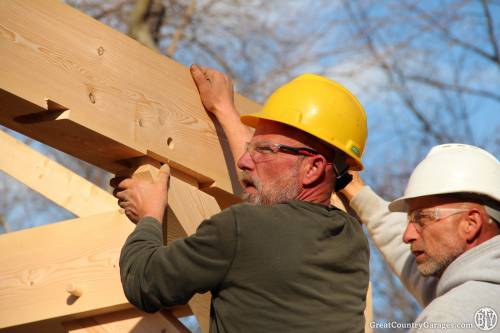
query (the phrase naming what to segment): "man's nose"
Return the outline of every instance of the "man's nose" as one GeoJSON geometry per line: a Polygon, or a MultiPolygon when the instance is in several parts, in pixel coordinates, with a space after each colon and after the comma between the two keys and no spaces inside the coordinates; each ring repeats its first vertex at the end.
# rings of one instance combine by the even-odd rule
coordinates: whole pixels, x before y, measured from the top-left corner
{"type": "Polygon", "coordinates": [[[237,163],[238,168],[242,170],[251,170],[254,168],[255,164],[248,151],[245,151],[244,153],[239,159],[237,163]]]}
{"type": "Polygon", "coordinates": [[[418,238],[419,234],[417,231],[415,226],[414,223],[408,223],[408,224],[405,231],[403,235],[403,241],[408,244],[414,241],[418,238]]]}

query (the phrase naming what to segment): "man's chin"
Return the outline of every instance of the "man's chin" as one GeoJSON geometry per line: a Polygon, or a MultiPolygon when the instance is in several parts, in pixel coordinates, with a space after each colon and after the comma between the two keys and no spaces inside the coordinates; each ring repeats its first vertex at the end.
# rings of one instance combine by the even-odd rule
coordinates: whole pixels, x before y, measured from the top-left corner
{"type": "Polygon", "coordinates": [[[424,262],[422,263],[417,265],[417,267],[421,275],[425,277],[436,276],[440,276],[442,272],[444,269],[435,263],[431,262],[424,262]]]}
{"type": "Polygon", "coordinates": [[[257,205],[261,203],[261,200],[260,195],[253,193],[243,192],[241,196],[242,200],[247,203],[257,205]]]}

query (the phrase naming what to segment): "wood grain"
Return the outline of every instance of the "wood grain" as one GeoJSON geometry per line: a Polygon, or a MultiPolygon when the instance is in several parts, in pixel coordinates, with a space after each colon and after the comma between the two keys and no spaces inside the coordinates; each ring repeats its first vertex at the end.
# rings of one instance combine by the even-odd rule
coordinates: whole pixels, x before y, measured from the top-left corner
{"type": "MultiPolygon", "coordinates": [[[[118,261],[121,248],[134,227],[121,212],[111,212],[1,235],[0,240],[0,312],[0,328],[24,324],[41,320],[66,317],[88,313],[102,313],[131,307],[123,293],[119,273],[118,261]],[[82,296],[77,298],[66,292],[66,285],[73,283],[83,290],[82,296]]],[[[170,213],[167,217],[169,221],[168,239],[172,240],[185,235],[174,215],[170,213]]]]}
{"type": "MultiPolygon", "coordinates": [[[[168,234],[169,228],[176,227],[177,223],[182,229],[183,235],[191,235],[195,233],[197,228],[202,221],[220,212],[220,208],[216,200],[211,196],[201,191],[195,186],[196,182],[195,180],[183,175],[181,179],[171,174],[168,198],[168,211],[175,215],[176,219],[173,224],[167,215],[167,223],[163,223],[163,232],[168,234]]],[[[210,323],[210,315],[211,293],[195,294],[188,303],[192,311],[196,317],[203,332],[208,332],[210,323]]],[[[153,181],[157,177],[159,170],[159,165],[156,161],[148,159],[140,159],[135,162],[138,163],[138,167],[134,170],[133,177],[149,181],[153,181]]]]}
{"type": "MultiPolygon", "coordinates": [[[[214,186],[232,194],[239,189],[239,185],[230,169],[233,165],[227,161],[227,145],[224,138],[218,135],[214,124],[203,108],[188,69],[170,59],[148,49],[137,42],[56,0],[38,1],[23,1],[7,0],[0,3],[0,87],[7,102],[16,108],[2,108],[0,120],[3,124],[28,135],[36,132],[36,139],[114,172],[114,163],[117,159],[150,154],[197,179],[204,186],[214,186]],[[18,117],[50,110],[47,100],[68,110],[63,120],[46,121],[28,124],[12,124],[18,117]],[[107,145],[115,144],[114,154],[93,153],[101,148],[100,139],[107,145]],[[75,143],[79,140],[86,144],[85,151],[75,149],[75,143]]],[[[240,96],[236,97],[238,108],[244,113],[257,111],[260,106],[240,96]]]]}
{"type": "Polygon", "coordinates": [[[81,217],[93,215],[120,209],[112,195],[105,191],[56,162],[55,162],[4,132],[0,130],[0,170],[6,173],[65,209],[77,216],[81,217]]]}
{"type": "Polygon", "coordinates": [[[63,323],[68,333],[117,333],[126,332],[143,333],[156,332],[189,333],[190,331],[172,315],[163,315],[159,313],[151,314],[146,314],[135,309],[125,310],[79,319],[63,323]]]}
{"type": "Polygon", "coordinates": [[[0,327],[5,327],[99,309],[111,309],[130,306],[123,293],[119,276],[118,258],[121,247],[134,227],[122,213],[111,212],[21,231],[2,235],[0,239],[0,312],[0,327]],[[67,283],[74,283],[83,289],[83,296],[76,298],[67,293],[66,288],[67,283]]]}

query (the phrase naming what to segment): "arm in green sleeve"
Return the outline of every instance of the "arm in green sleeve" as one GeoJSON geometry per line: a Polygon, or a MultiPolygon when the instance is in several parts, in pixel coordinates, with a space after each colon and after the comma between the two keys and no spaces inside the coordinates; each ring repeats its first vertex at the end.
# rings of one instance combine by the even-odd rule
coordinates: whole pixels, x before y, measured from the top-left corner
{"type": "Polygon", "coordinates": [[[136,228],[128,238],[122,250],[120,258],[120,273],[125,295],[132,304],[147,312],[154,312],[164,307],[180,304],[184,304],[197,292],[203,293],[212,290],[221,284],[230,266],[235,253],[236,239],[236,232],[234,216],[231,210],[226,210],[201,223],[195,234],[189,237],[176,240],[167,246],[163,246],[161,226],[154,218],[147,217],[138,222],[136,228]]]}

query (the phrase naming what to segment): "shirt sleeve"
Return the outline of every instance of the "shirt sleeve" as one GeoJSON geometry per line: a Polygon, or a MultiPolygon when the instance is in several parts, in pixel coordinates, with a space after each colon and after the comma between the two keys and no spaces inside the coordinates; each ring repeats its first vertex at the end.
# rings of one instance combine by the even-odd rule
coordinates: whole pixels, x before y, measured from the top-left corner
{"type": "Polygon", "coordinates": [[[226,210],[201,223],[194,235],[174,241],[167,246],[163,245],[161,225],[158,221],[151,217],[147,217],[140,220],[135,229],[128,238],[121,252],[120,259],[120,271],[123,288],[127,299],[137,307],[147,312],[155,312],[162,308],[178,304],[185,304],[196,293],[202,293],[212,290],[222,283],[234,257],[236,242],[236,232],[234,215],[230,210],[226,210]]]}
{"type": "Polygon", "coordinates": [[[433,277],[424,277],[419,273],[416,262],[411,252],[409,244],[405,244],[402,239],[406,226],[406,213],[389,212],[388,203],[380,197],[366,185],[350,202],[351,207],[359,217],[362,223],[366,225],[369,233],[373,241],[391,268],[398,276],[407,289],[411,292],[420,304],[425,306],[430,303],[435,296],[435,292],[438,279],[433,277]]]}

